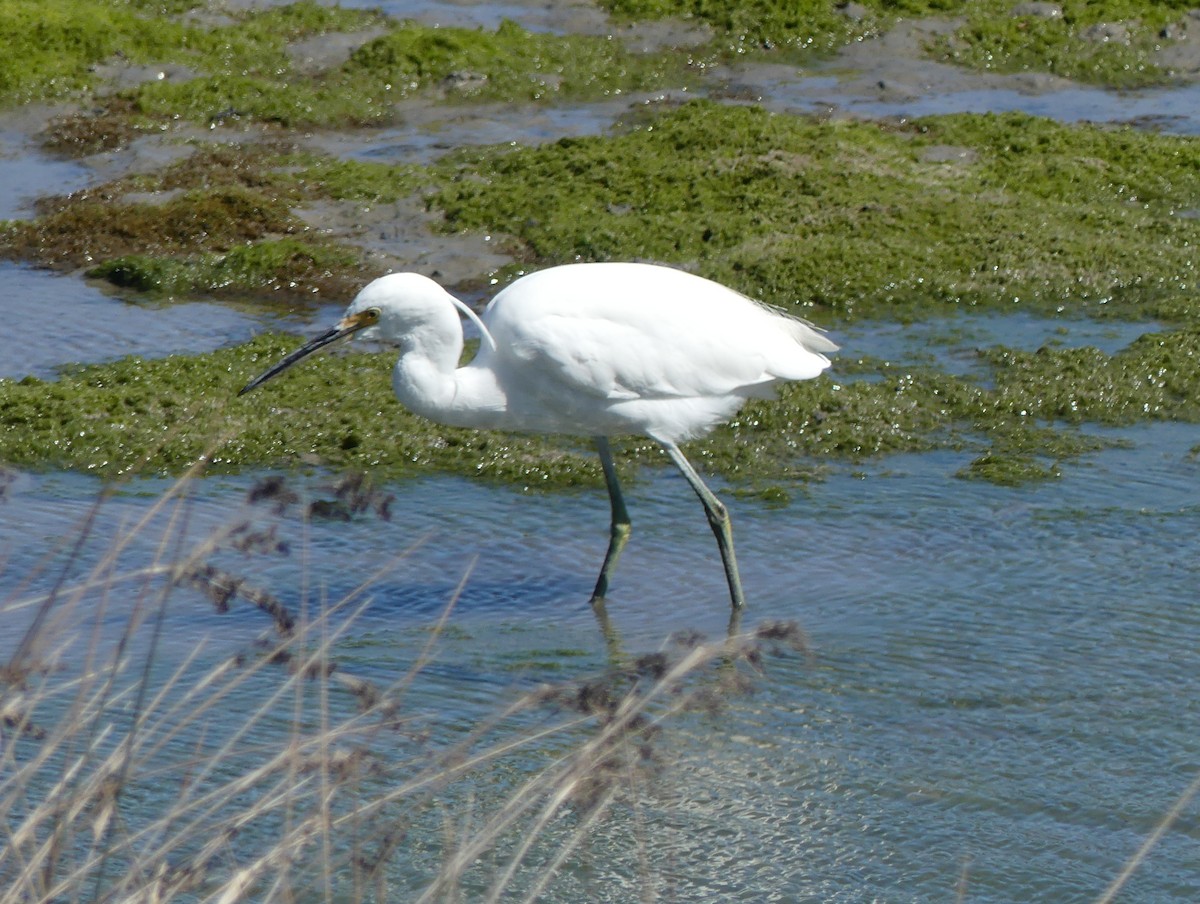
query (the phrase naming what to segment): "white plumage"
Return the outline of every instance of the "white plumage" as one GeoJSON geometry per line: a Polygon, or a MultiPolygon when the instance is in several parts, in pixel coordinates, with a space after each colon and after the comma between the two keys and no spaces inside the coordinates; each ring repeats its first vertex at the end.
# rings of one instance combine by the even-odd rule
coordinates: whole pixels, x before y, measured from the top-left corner
{"type": "Polygon", "coordinates": [[[415,273],[394,273],[371,282],[353,301],[339,325],[292,354],[241,390],[246,393],[319,348],[350,334],[398,343],[401,352],[392,376],[397,399],[416,413],[450,426],[595,436],[614,513],[609,548],[592,599],[598,605],[607,592],[609,574],[630,532],[628,518],[606,438],[635,433],[658,440],[701,498],[718,541],[735,608],[743,602],[727,513],[677,448],[679,443],[702,436],[732,416],[749,398],[770,398],[778,381],[816,378],[830,363],[826,355],[838,347],[815,328],[706,279],[671,268],[640,263],[588,263],[556,267],[523,276],[498,294],[479,317],[432,280],[415,273]],[[472,320],[481,332],[481,347],[469,365],[458,367],[465,340],[458,312],[472,320]]]}

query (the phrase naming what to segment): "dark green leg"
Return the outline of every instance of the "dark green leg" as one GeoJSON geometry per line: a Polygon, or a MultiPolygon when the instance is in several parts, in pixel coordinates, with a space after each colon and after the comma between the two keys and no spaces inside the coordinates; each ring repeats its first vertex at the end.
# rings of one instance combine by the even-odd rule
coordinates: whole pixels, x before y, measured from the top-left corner
{"type": "Polygon", "coordinates": [[[625,504],[616,470],[607,438],[598,435],[595,439],[611,503],[611,516],[610,539],[606,554],[591,600],[593,606],[601,605],[608,592],[610,575],[631,533],[631,522],[625,504]]]}
{"type": "Polygon", "coordinates": [[[736,610],[741,609],[745,603],[735,556],[730,520],[726,507],[707,487],[676,445],[660,441],[670,458],[688,481],[703,503],[710,526],[716,538],[724,567],[730,592],[732,607],[736,610]]]}

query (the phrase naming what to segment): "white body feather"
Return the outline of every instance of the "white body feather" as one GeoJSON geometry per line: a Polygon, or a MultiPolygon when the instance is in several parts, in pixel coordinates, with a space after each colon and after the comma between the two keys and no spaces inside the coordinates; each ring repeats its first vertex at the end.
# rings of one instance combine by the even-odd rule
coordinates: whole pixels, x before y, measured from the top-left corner
{"type": "Polygon", "coordinates": [[[379,321],[361,334],[400,343],[401,355],[392,377],[397,398],[414,411],[446,425],[593,436],[639,434],[672,444],[699,437],[733,415],[751,397],[771,397],[776,382],[814,378],[830,365],[825,353],[838,347],[814,328],[703,278],[667,267],[632,263],[596,263],[559,266],[525,276],[498,293],[479,319],[486,335],[474,360],[459,369],[463,335],[457,311],[466,308],[433,281],[412,273],[387,275],[364,288],[347,313],[378,307],[379,321]]]}

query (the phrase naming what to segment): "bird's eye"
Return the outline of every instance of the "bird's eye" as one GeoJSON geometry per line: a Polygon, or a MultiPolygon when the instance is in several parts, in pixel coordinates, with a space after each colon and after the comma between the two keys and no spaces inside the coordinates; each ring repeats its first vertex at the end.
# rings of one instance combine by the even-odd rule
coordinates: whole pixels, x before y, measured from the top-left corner
{"type": "Polygon", "coordinates": [[[367,308],[363,313],[363,319],[369,323],[373,323],[378,321],[380,316],[380,308],[367,308]]]}

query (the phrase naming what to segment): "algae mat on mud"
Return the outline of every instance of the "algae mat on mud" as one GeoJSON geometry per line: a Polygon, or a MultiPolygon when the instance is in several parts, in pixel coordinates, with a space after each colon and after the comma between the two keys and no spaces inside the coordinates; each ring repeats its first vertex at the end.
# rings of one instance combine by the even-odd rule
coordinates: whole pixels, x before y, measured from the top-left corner
{"type": "Polygon", "coordinates": [[[308,294],[317,270],[342,275],[341,284],[366,277],[359,251],[302,232],[295,208],[326,198],[374,204],[418,194],[446,232],[477,231],[504,238],[517,260],[537,266],[580,260],[644,259],[677,264],[776,304],[801,306],[816,317],[917,317],[964,306],[1181,321],[1197,315],[1195,247],[1200,243],[1200,139],[1086,125],[1070,126],[1020,114],[943,116],[898,123],[827,120],[770,113],[761,109],[698,102],[635,117],[637,123],[611,135],[570,139],[530,148],[494,147],[460,151],[424,168],[289,154],[274,146],[261,152],[212,149],[162,173],[45,203],[42,218],[0,229],[0,249],[19,258],[75,267],[91,261],[95,274],[125,285],[173,292],[252,291],[290,278],[308,294]],[[233,263],[222,258],[243,243],[276,241],[289,234],[291,255],[236,252],[233,263]],[[161,204],[123,201],[128,192],[163,191],[161,204]],[[209,209],[229,212],[214,229],[199,214],[209,209]],[[207,245],[180,241],[201,233],[207,245]]]}
{"type": "Polygon", "coordinates": [[[777,304],[831,309],[842,315],[913,316],[946,305],[1028,306],[1045,312],[1116,312],[1129,317],[1192,317],[1198,312],[1194,295],[1200,227],[1200,140],[1121,129],[1064,125],[1020,114],[943,116],[898,123],[823,120],[699,102],[654,118],[621,136],[571,139],[535,148],[464,151],[431,203],[445,213],[447,227],[516,235],[529,259],[551,262],[639,258],[695,265],[700,273],[777,304]]]}
{"type": "MultiPolygon", "coordinates": [[[[1055,474],[1056,463],[1098,443],[1056,422],[1125,423],[1148,418],[1195,419],[1194,249],[1200,237],[1200,159],[1197,141],[1118,129],[1064,126],[1024,116],[949,116],[902,124],[832,122],[699,102],[652,117],[620,135],[563,141],[531,149],[493,148],[456,154],[423,171],[372,164],[303,167],[298,184],[322,172],[332,178],[318,190],[341,197],[370,197],[423,185],[449,228],[506,231],[526,256],[541,261],[646,257],[686,264],[762,298],[830,315],[913,317],[951,308],[982,306],[1174,319],[1181,329],[1139,342],[1115,355],[1061,348],[1030,356],[1000,350],[984,357],[992,372],[978,382],[937,372],[901,370],[844,352],[832,377],[788,387],[778,402],[753,405],[699,450],[708,469],[755,483],[806,475],[817,461],[954,445],[983,453],[968,474],[1005,482],[1055,474]]],[[[389,397],[386,355],[321,359],[248,400],[232,398],[244,381],[289,347],[285,339],[270,337],[214,354],[91,366],[55,381],[0,382],[0,460],[23,466],[61,466],[114,475],[138,471],[177,471],[206,453],[221,469],[308,463],[394,475],[447,468],[537,487],[599,480],[594,463],[577,443],[444,430],[407,414],[389,397]]],[[[304,192],[274,184],[280,224],[304,192]]],[[[624,458],[654,461],[652,451],[630,442],[624,458]]]]}
{"type": "Polygon", "coordinates": [[[1195,78],[1197,58],[1192,48],[1176,52],[1193,41],[1188,29],[1199,26],[1194,0],[1066,0],[1042,3],[1019,3],[1012,0],[819,0],[776,2],[763,0],[602,0],[602,4],[620,19],[637,20],[675,16],[695,17],[713,27],[716,43],[741,55],[779,48],[803,60],[881,34],[902,20],[937,18],[951,22],[953,30],[930,40],[924,50],[932,58],[970,68],[1006,72],[1039,72],[1109,87],[1128,88],[1167,83],[1182,74],[1195,78]]]}
{"type": "Polygon", "coordinates": [[[228,120],[277,124],[288,128],[341,127],[376,123],[394,118],[394,103],[417,94],[445,95],[450,101],[584,100],[662,85],[678,86],[690,82],[694,61],[687,53],[636,53],[602,35],[543,35],[506,20],[494,31],[453,27],[434,27],[309,0],[257,9],[240,9],[197,2],[99,2],[91,0],[1,0],[0,35],[8,52],[0,63],[0,105],[94,91],[108,115],[126,120],[126,130],[167,128],[181,120],[208,125],[228,120]],[[108,82],[104,63],[180,66],[171,78],[152,78],[129,87],[108,82]],[[335,35],[349,37],[348,53],[305,66],[290,51],[298,42],[335,35]]]}
{"type": "MultiPolygon", "coordinates": [[[[430,29],[411,22],[396,22],[376,13],[305,1],[250,9],[191,0],[3,0],[0,4],[0,38],[7,51],[0,63],[0,104],[106,88],[96,66],[119,59],[135,63],[176,63],[192,68],[195,77],[181,83],[152,83],[123,91],[145,115],[205,118],[222,111],[294,125],[366,122],[386,116],[393,100],[465,72],[472,77],[455,81],[453,92],[469,98],[576,97],[661,84],[664,76],[677,77],[695,49],[675,60],[671,54],[635,54],[601,37],[532,34],[510,23],[494,35],[468,29],[430,29]],[[334,63],[317,74],[299,70],[287,53],[288,43],[322,35],[369,30],[386,30],[344,63],[334,63]]],[[[884,32],[902,18],[966,17],[961,29],[927,48],[932,56],[973,67],[1051,72],[1080,80],[1126,87],[1171,79],[1171,63],[1160,58],[1162,46],[1185,40],[1192,0],[1064,0],[1055,4],[1015,4],[1008,0],[863,0],[849,5],[836,0],[725,0],[606,0],[601,4],[622,24],[673,16],[702,21],[713,31],[713,41],[699,56],[762,54],[807,60],[884,32]]]]}
{"type": "Polygon", "coordinates": [[[6,51],[0,62],[0,102],[11,103],[107,88],[98,66],[119,61],[135,64],[180,63],[194,68],[199,74],[287,72],[289,61],[285,50],[287,42],[335,31],[349,31],[381,22],[379,15],[325,6],[314,2],[302,2],[236,16],[213,14],[209,25],[199,16],[184,17],[185,12],[206,12],[209,5],[195,0],[126,0],[120,3],[97,0],[3,0],[0,4],[0,36],[6,51]]]}
{"type": "MultiPolygon", "coordinates": [[[[202,458],[218,471],[267,466],[321,466],[339,470],[367,469],[381,480],[433,470],[455,471],[528,487],[566,486],[600,480],[592,455],[576,441],[442,428],[407,412],[391,398],[388,375],[393,353],[318,357],[261,392],[237,399],[235,392],[249,378],[296,345],[286,337],[265,336],[248,344],[207,354],[147,361],[135,358],[82,368],[55,381],[0,381],[0,461],[23,467],[63,467],[114,477],[131,473],[178,473],[202,458]]],[[[1146,336],[1111,356],[1091,349],[992,352],[987,382],[886,366],[881,362],[860,362],[856,369],[875,376],[846,383],[827,377],[786,387],[777,402],[754,402],[728,427],[695,446],[705,468],[753,486],[805,477],[821,459],[855,460],[882,453],[962,446],[984,450],[966,474],[1004,483],[1054,475],[1058,462],[1103,445],[1090,436],[1046,427],[1055,422],[1121,425],[1144,419],[1200,420],[1200,332],[1191,329],[1146,336]]],[[[624,461],[660,461],[650,443],[628,442],[620,448],[624,461]]]]}
{"type": "MultiPolygon", "coordinates": [[[[235,150],[207,144],[186,163],[45,203],[40,218],[0,230],[7,255],[74,268],[90,262],[93,274],[120,284],[190,296],[289,284],[343,293],[367,275],[360,249],[312,237],[296,212],[313,201],[421,198],[444,229],[501,235],[524,268],[581,259],[647,258],[689,267],[768,301],[799,308],[829,326],[841,318],[913,318],[952,309],[981,307],[1166,320],[1183,328],[1112,355],[1055,349],[1030,358],[1002,350],[985,355],[991,376],[978,382],[933,371],[902,371],[846,353],[837,365],[840,375],[789,388],[778,403],[754,405],[702,448],[707,468],[754,482],[804,475],[816,461],[953,444],[982,450],[971,474],[999,481],[1054,473],[1055,462],[1096,445],[1057,422],[1122,423],[1143,418],[1195,418],[1190,378],[1196,311],[1194,250],[1200,238],[1200,143],[1121,127],[1067,126],[1027,116],[946,116],[901,123],[825,120],[701,102],[634,111],[613,134],[524,148],[506,146],[460,151],[424,168],[332,160],[279,143],[235,150]]],[[[270,337],[208,355],[90,366],[55,381],[0,382],[0,461],[27,466],[64,466],[114,475],[138,471],[177,471],[207,452],[216,468],[307,463],[399,475],[426,468],[455,469],[535,486],[599,480],[594,464],[574,443],[441,430],[409,416],[387,395],[387,358],[325,359],[254,400],[232,400],[235,389],[287,342],[270,337]]],[[[425,84],[457,59],[487,68],[486,57],[525,37],[517,28],[449,35],[449,44],[376,17],[300,3],[245,15],[225,26],[167,20],[181,38],[155,47],[204,73],[180,86],[142,85],[120,99],[128,116],[154,118],[176,108],[198,118],[232,100],[221,89],[240,78],[288,80],[287,41],[335,30],[380,28],[343,64],[313,80],[332,91],[354,72],[407,81],[410,65],[425,84]]],[[[105,41],[62,55],[62,72],[36,76],[67,90],[113,52],[146,60],[143,5],[83,4],[113,19],[105,41]]],[[[305,121],[267,106],[241,111],[285,129],[305,121]]],[[[905,12],[954,12],[958,4],[913,4],[905,12]]],[[[629,443],[624,457],[651,460],[638,443],[629,443]]],[[[29,10],[15,0],[0,11],[29,10]]]]}
{"type": "Polygon", "coordinates": [[[980,0],[960,5],[967,21],[954,32],[932,42],[930,50],[935,57],[971,68],[1004,72],[1045,72],[1086,83],[1126,89],[1166,83],[1183,74],[1195,77],[1196,56],[1190,45],[1195,39],[1190,32],[1200,27],[1194,0],[1063,0],[1059,3],[1014,3],[1009,0],[980,0]]]}

